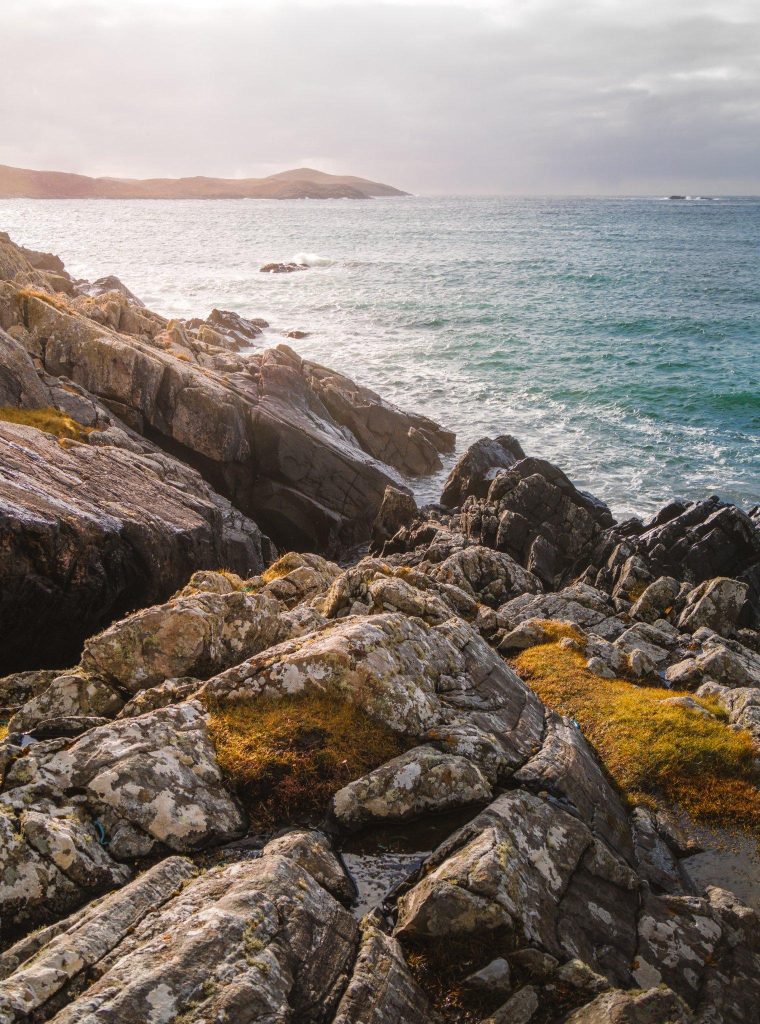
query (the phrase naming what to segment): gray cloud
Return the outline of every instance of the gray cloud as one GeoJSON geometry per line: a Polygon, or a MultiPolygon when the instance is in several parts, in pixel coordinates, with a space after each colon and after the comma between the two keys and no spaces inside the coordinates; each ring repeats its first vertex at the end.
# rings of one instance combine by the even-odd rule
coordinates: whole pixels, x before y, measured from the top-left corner
{"type": "Polygon", "coordinates": [[[525,0],[353,2],[246,2],[231,0],[4,0],[0,6],[0,163],[94,173],[137,176],[194,174],[255,175],[304,164],[368,175],[420,192],[758,192],[760,184],[760,8],[742,0],[525,0]]]}

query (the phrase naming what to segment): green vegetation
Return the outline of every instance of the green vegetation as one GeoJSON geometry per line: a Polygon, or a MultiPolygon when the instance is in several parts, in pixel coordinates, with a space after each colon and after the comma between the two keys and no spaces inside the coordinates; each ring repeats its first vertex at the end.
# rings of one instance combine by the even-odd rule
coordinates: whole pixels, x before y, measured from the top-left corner
{"type": "Polygon", "coordinates": [[[339,694],[332,692],[318,692],[303,695],[253,699],[211,708],[209,726],[220,766],[236,788],[255,826],[268,829],[286,821],[323,814],[331,796],[340,788],[407,749],[407,742],[339,694]]]}
{"type": "Polygon", "coordinates": [[[27,410],[10,407],[0,408],[0,421],[4,421],[33,427],[53,435],[59,438],[81,441],[85,440],[91,429],[83,426],[54,408],[48,408],[37,410],[27,410]]]}
{"type": "Polygon", "coordinates": [[[655,804],[660,800],[681,806],[694,820],[704,824],[749,831],[760,837],[760,775],[754,765],[755,752],[749,734],[728,729],[723,711],[713,699],[701,699],[697,702],[717,717],[707,717],[682,706],[664,703],[670,696],[692,696],[680,691],[633,684],[620,678],[602,679],[586,670],[584,656],[576,649],[559,646],[561,637],[570,636],[583,644],[579,634],[570,628],[544,623],[551,630],[552,641],[522,652],[513,662],[515,668],[550,708],[577,721],[627,801],[655,804]]]}

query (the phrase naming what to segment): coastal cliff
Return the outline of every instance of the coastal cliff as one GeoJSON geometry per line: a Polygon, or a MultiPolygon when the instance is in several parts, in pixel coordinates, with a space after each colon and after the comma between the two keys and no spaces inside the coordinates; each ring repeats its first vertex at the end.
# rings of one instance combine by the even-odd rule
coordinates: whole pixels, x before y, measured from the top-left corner
{"type": "Polygon", "coordinates": [[[407,481],[439,468],[455,437],[424,416],[399,410],[362,385],[301,358],[287,346],[260,349],[265,323],[216,309],[205,320],[169,321],[146,309],[120,281],[73,282],[56,256],[24,250],[3,234],[0,239],[0,611],[6,676],[0,682],[8,733],[0,742],[0,1023],[329,1024],[480,1022],[487,1024],[739,1024],[756,1019],[760,996],[760,918],[719,879],[696,872],[693,826],[757,838],[760,803],[760,516],[715,499],[672,503],[648,521],[616,522],[609,508],[509,435],[478,441],[455,464],[438,503],[418,509],[407,481]]]}

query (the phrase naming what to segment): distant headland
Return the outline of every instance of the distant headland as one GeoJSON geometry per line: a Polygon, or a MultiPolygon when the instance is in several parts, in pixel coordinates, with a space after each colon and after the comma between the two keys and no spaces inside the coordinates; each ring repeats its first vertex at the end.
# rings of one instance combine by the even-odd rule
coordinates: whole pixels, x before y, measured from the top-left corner
{"type": "Polygon", "coordinates": [[[335,175],[308,168],[288,170],[262,178],[227,179],[201,176],[178,178],[126,179],[106,177],[94,178],[83,175],[52,171],[40,171],[0,165],[0,198],[63,199],[209,199],[232,198],[285,199],[366,199],[378,197],[401,197],[409,194],[391,186],[350,175],[335,175]]]}

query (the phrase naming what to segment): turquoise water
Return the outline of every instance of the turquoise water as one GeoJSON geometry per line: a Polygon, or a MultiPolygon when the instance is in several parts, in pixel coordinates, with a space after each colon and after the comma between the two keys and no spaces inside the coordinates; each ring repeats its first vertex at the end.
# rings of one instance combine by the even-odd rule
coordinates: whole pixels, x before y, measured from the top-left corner
{"type": "MultiPolygon", "coordinates": [[[[513,432],[529,452],[554,460],[579,484],[608,501],[618,515],[649,512],[674,495],[695,499],[715,492],[746,505],[760,501],[760,199],[724,198],[716,202],[610,198],[412,198],[364,202],[162,201],[0,201],[0,228],[22,243],[60,253],[71,273],[92,278],[114,272],[151,307],[167,315],[206,315],[213,305],[269,319],[271,345],[293,328],[310,331],[308,338],[290,343],[301,354],[348,373],[399,404],[426,412],[457,431],[459,450],[481,435],[513,432]],[[305,256],[312,266],[307,273],[269,276],[256,272],[264,262],[305,256]]],[[[422,498],[438,495],[440,479],[419,486],[422,498]]]]}

